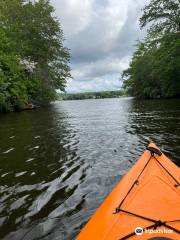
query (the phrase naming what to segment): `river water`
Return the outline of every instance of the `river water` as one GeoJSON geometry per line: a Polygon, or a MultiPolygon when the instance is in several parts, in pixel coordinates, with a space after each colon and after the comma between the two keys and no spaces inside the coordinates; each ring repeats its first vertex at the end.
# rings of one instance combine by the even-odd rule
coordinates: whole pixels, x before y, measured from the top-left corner
{"type": "Polygon", "coordinates": [[[85,223],[92,215],[103,200],[141,154],[149,140],[154,140],[168,156],[179,165],[180,147],[180,100],[168,100],[138,101],[132,98],[121,98],[117,99],[107,99],[57,102],[46,108],[18,113],[0,114],[0,121],[0,235],[0,239],[12,239],[25,240],[40,239],[47,240],[51,239],[65,240],[74,239],[77,234],[85,223]]]}

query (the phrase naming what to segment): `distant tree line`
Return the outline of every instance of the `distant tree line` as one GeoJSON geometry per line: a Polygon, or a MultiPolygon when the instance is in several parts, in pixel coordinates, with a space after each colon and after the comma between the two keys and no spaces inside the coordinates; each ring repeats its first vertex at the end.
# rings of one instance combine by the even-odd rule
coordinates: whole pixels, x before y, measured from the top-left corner
{"type": "Polygon", "coordinates": [[[123,72],[124,88],[132,95],[141,98],[159,98],[180,97],[180,0],[151,0],[149,4],[145,6],[143,14],[140,20],[140,25],[142,29],[149,24],[147,35],[144,40],[138,42],[137,47],[130,64],[129,68],[123,72]]]}
{"type": "Polygon", "coordinates": [[[59,95],[58,99],[61,100],[75,100],[92,99],[109,98],[117,98],[123,96],[125,96],[126,92],[123,90],[118,90],[116,91],[110,91],[94,92],[77,93],[65,93],[59,94],[59,95]]]}
{"type": "Polygon", "coordinates": [[[59,21],[54,16],[54,10],[49,0],[38,0],[34,1],[26,0],[1,0],[0,3],[0,112],[7,111],[12,111],[24,108],[28,103],[32,103],[40,105],[45,104],[54,99],[56,94],[55,89],[65,90],[66,79],[70,77],[70,69],[69,65],[70,57],[69,51],[63,44],[64,39],[62,29],[59,21]]]}

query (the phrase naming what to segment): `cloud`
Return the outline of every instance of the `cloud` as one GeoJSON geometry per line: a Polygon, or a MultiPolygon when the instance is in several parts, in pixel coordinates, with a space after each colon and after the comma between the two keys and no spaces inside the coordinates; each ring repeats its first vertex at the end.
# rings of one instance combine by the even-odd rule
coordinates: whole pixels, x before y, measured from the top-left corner
{"type": "Polygon", "coordinates": [[[144,0],[68,0],[51,0],[52,3],[61,22],[66,40],[65,45],[71,49],[71,53],[72,59],[71,64],[73,79],[68,82],[67,91],[72,92],[108,90],[113,90],[121,87],[121,83],[119,80],[122,71],[127,68],[134,49],[135,41],[139,38],[143,37],[144,33],[140,31],[138,20],[141,14],[141,9],[144,5],[146,1],[144,0]]]}
{"type": "Polygon", "coordinates": [[[99,78],[104,76],[116,74],[120,75],[121,72],[128,67],[129,59],[127,58],[122,59],[120,62],[118,58],[113,58],[113,62],[111,58],[107,58],[105,59],[101,59],[94,62],[81,63],[75,66],[77,67],[72,71],[72,75],[74,76],[74,79],[79,81],[80,82],[90,81],[94,79],[95,78],[99,78]]]}
{"type": "Polygon", "coordinates": [[[92,8],[92,0],[51,0],[51,2],[54,7],[58,17],[63,25],[63,29],[65,34],[67,38],[71,38],[72,36],[77,34],[87,27],[91,20],[92,8]]]}

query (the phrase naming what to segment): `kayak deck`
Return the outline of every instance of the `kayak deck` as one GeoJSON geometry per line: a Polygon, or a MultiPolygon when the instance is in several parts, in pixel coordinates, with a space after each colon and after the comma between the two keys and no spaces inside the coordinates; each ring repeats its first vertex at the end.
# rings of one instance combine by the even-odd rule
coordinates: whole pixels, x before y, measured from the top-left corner
{"type": "Polygon", "coordinates": [[[165,237],[171,239],[179,239],[180,221],[180,196],[179,183],[180,175],[179,168],[164,155],[157,151],[155,153],[151,152],[154,148],[158,150],[155,144],[149,144],[149,150],[146,150],[140,158],[121,181],[117,185],[102,204],[82,230],[80,234],[78,235],[77,240],[90,240],[103,239],[107,240],[140,239],[152,239],[156,237],[165,237]],[[138,226],[142,231],[138,232],[138,226]]]}

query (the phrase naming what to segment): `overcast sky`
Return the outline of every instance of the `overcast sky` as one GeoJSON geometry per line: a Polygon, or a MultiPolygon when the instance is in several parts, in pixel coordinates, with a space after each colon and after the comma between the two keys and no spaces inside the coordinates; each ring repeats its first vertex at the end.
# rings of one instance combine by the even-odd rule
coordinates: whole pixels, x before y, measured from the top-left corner
{"type": "Polygon", "coordinates": [[[60,19],[66,40],[65,44],[71,51],[71,66],[73,79],[68,81],[67,88],[66,87],[67,92],[101,91],[104,90],[115,90],[120,88],[121,84],[119,79],[123,70],[127,68],[135,47],[136,40],[142,38],[144,34],[139,27],[139,18],[142,14],[141,10],[147,1],[145,0],[51,0],[56,12],[57,17],[60,19]]]}

